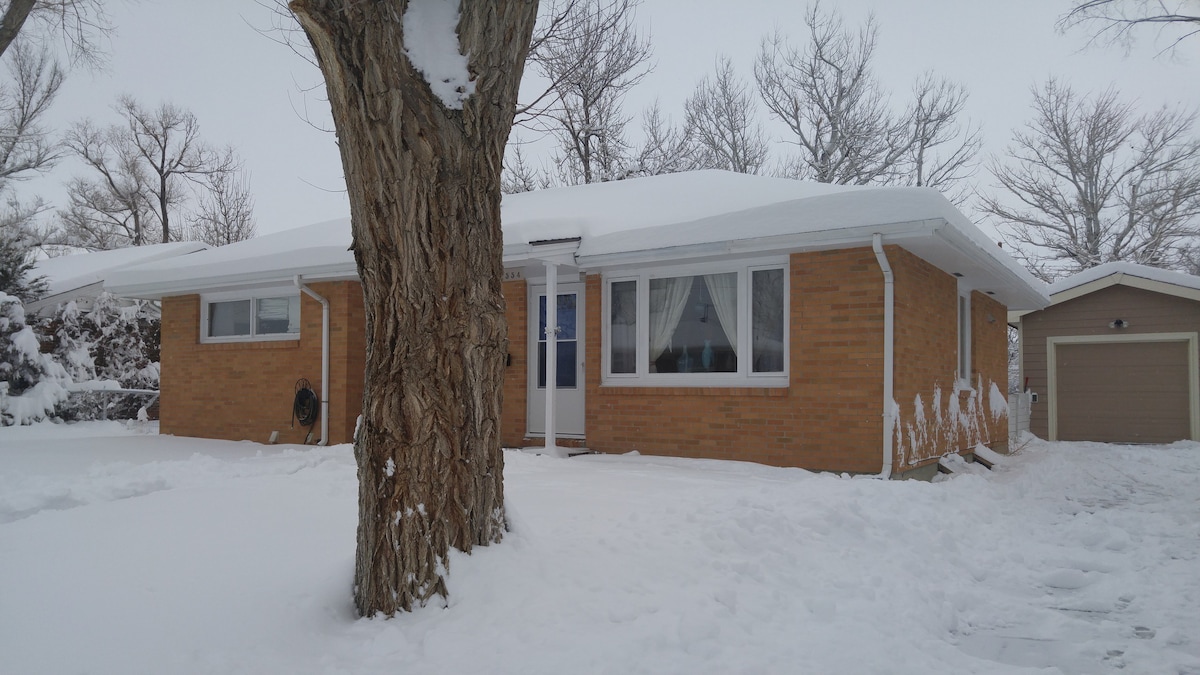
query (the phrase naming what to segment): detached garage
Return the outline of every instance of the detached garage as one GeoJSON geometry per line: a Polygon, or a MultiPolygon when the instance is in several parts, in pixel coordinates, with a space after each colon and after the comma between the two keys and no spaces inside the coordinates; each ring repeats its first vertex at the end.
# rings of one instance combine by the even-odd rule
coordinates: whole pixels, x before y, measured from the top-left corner
{"type": "Polygon", "coordinates": [[[1030,431],[1048,440],[1079,440],[1124,443],[1164,443],[1187,439],[1200,440],[1200,367],[1198,363],[1198,334],[1200,330],[1200,277],[1127,263],[1109,263],[1067,278],[1049,287],[1052,304],[1043,310],[1009,315],[1010,322],[1020,330],[1021,379],[1039,397],[1032,410],[1030,431]]]}

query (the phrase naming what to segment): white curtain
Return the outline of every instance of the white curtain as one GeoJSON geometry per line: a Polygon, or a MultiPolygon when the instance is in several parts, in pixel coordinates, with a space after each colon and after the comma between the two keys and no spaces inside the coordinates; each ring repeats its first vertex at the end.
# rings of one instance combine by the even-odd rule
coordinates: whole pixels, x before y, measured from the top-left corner
{"type": "Polygon", "coordinates": [[[737,341],[737,272],[721,274],[707,275],[703,277],[714,306],[717,316],[730,345],[736,353],[737,341]]]}
{"type": "Polygon", "coordinates": [[[691,293],[693,277],[688,276],[651,280],[650,285],[649,317],[650,321],[650,362],[657,360],[670,344],[671,340],[691,293]]]}

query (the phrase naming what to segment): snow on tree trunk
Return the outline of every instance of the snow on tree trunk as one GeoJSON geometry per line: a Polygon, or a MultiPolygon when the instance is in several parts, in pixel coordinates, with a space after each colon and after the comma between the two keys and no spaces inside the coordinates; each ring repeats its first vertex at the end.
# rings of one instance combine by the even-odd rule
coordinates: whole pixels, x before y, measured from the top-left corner
{"type": "Polygon", "coordinates": [[[537,10],[537,0],[461,0],[458,21],[443,25],[426,13],[443,0],[398,0],[350,3],[333,0],[292,0],[290,5],[310,39],[325,77],[348,185],[356,261],[364,292],[367,348],[363,417],[354,441],[360,487],[354,599],[362,616],[389,615],[445,594],[449,546],[464,551],[501,540],[504,528],[500,404],[507,333],[501,287],[500,173],[521,74],[537,10]],[[431,63],[453,70],[457,59],[474,85],[447,92],[440,86],[451,77],[431,63]],[[404,38],[418,33],[434,37],[433,45],[404,38]]]}

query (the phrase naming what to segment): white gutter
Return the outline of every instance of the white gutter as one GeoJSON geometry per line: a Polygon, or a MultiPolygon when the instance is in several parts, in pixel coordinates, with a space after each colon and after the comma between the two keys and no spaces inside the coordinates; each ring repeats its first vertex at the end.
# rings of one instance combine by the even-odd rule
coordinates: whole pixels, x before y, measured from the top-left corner
{"type": "Polygon", "coordinates": [[[322,348],[320,417],[321,431],[321,438],[317,445],[323,446],[328,444],[329,436],[329,378],[330,356],[330,306],[328,300],[315,292],[303,283],[301,275],[296,275],[293,280],[297,288],[319,302],[322,307],[322,335],[321,344],[322,348]]]}
{"type": "Polygon", "coordinates": [[[884,277],[884,319],[883,424],[883,462],[879,478],[887,479],[891,477],[893,460],[893,430],[895,425],[894,390],[894,275],[883,248],[881,234],[875,233],[872,238],[872,247],[884,277]]]}

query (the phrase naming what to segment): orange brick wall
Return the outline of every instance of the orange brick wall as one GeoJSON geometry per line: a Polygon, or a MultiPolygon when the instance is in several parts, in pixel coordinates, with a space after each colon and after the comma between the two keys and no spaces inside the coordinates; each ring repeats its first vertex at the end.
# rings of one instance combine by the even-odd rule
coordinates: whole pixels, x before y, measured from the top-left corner
{"type": "MultiPolygon", "coordinates": [[[[588,338],[587,447],[604,452],[642,451],[651,454],[742,460],[814,469],[871,473],[880,471],[882,458],[883,278],[872,250],[856,249],[795,254],[791,258],[790,385],[782,389],[738,388],[649,388],[600,386],[601,281],[599,275],[588,276],[588,338]]],[[[957,279],[896,245],[885,248],[896,277],[896,339],[894,398],[898,403],[900,432],[914,423],[916,394],[920,394],[929,420],[936,416],[931,407],[936,398],[944,419],[958,419],[961,423],[914,446],[899,434],[894,444],[893,471],[902,472],[928,465],[947,452],[969,450],[978,442],[1004,444],[1006,419],[991,418],[988,398],[991,381],[1003,383],[1006,371],[1005,308],[981,292],[972,294],[974,390],[957,392],[954,387],[957,343],[957,279]]]]}
{"type": "Polygon", "coordinates": [[[991,384],[996,383],[1002,396],[1007,379],[1006,312],[1004,306],[981,292],[971,293],[972,352],[971,389],[957,389],[957,303],[958,287],[956,278],[897,246],[885,248],[896,279],[894,400],[897,405],[897,420],[894,444],[894,471],[903,472],[928,465],[947,453],[968,451],[980,442],[1004,450],[1007,437],[1007,417],[998,418],[991,415],[991,384]]]}
{"type": "MultiPolygon", "coordinates": [[[[235,343],[201,344],[199,340],[200,298],[196,295],[164,298],[162,305],[162,328],[161,433],[178,435],[267,442],[271,431],[279,431],[280,443],[303,443],[308,429],[290,426],[296,379],[306,378],[320,397],[321,375],[321,306],[316,300],[302,294],[300,336],[298,340],[235,343]]],[[[365,352],[361,287],[357,282],[311,283],[311,289],[327,298],[331,304],[330,443],[350,442],[361,406],[365,352]]],[[[313,429],[313,443],[320,439],[320,421],[313,429]]]]}
{"type": "Polygon", "coordinates": [[[503,390],[503,402],[501,426],[501,441],[507,447],[522,447],[529,444],[525,441],[526,427],[528,355],[527,286],[525,281],[505,281],[502,290],[506,306],[506,318],[508,325],[508,348],[509,362],[505,370],[503,390]]]}
{"type": "Polygon", "coordinates": [[[879,472],[881,459],[882,339],[883,276],[870,249],[858,249],[795,254],[791,256],[790,386],[785,388],[657,388],[600,386],[601,277],[588,276],[588,336],[587,447],[604,452],[638,451],[650,454],[754,461],[768,464],[853,472],[879,472]]]}
{"type": "Polygon", "coordinates": [[[973,354],[972,358],[973,378],[976,388],[981,388],[978,419],[981,426],[977,440],[995,450],[1006,452],[1008,448],[1007,392],[1008,386],[1007,307],[989,296],[977,291],[972,294],[972,310],[973,354]],[[1004,411],[1001,415],[992,415],[993,402],[1004,411]],[[1002,401],[992,401],[992,397],[998,397],[1002,401]]]}
{"type": "MultiPolygon", "coordinates": [[[[602,282],[598,273],[586,277],[586,447],[596,451],[617,453],[637,450],[649,454],[743,460],[808,469],[878,473],[882,457],[883,277],[871,248],[792,254],[790,263],[790,381],[785,388],[601,387],[602,282]]],[[[969,450],[977,442],[1004,444],[1006,419],[992,418],[988,399],[990,382],[1004,383],[1006,374],[1005,308],[984,294],[972,295],[973,391],[955,392],[957,280],[895,245],[885,248],[896,275],[896,349],[894,398],[899,409],[893,469],[899,473],[928,464],[947,452],[969,450]],[[915,402],[920,394],[926,425],[937,416],[961,421],[941,429],[920,428],[915,402]]],[[[199,296],[184,296],[163,301],[162,432],[181,435],[266,441],[271,430],[280,430],[280,442],[302,442],[306,430],[289,428],[295,379],[304,377],[320,388],[320,304],[304,295],[299,341],[222,344],[199,344],[199,296]]],[[[365,345],[361,288],[356,281],[312,285],[331,301],[331,442],[349,442],[361,407],[365,345]]],[[[510,342],[503,391],[502,442],[510,447],[541,443],[526,436],[528,352],[527,284],[520,280],[503,283],[510,342]]]]}

